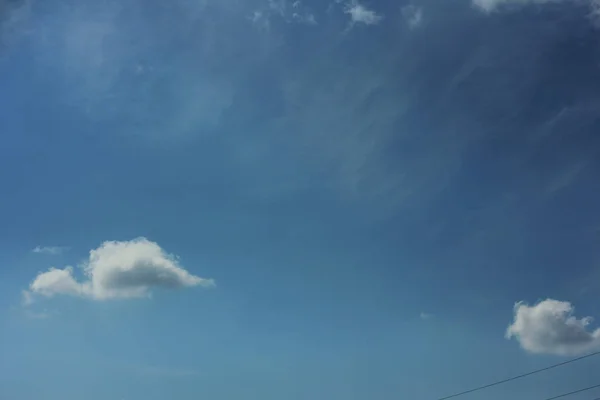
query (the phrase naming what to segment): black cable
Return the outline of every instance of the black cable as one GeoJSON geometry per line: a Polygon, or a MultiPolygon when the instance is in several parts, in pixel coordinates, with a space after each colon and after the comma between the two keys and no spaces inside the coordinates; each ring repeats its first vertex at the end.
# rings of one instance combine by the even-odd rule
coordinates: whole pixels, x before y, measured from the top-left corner
{"type": "Polygon", "coordinates": [[[525,377],[538,373],[562,366],[571,363],[590,357],[595,356],[600,354],[600,351],[592,353],[556,364],[526,373],[502,380],[471,389],[436,399],[437,400],[445,400],[478,391],[491,387],[505,383],[525,377]]]}
{"type": "Polygon", "coordinates": [[[559,395],[544,399],[545,400],[553,400],[571,395],[590,390],[595,388],[599,388],[600,386],[600,384],[598,384],[593,386],[577,390],[559,395]]]}

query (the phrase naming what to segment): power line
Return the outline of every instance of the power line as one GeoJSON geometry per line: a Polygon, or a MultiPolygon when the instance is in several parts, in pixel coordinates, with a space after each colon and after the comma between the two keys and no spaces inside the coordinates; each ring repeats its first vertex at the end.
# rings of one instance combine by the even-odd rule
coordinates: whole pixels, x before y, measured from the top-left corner
{"type": "MultiPolygon", "coordinates": [[[[478,387],[436,399],[437,400],[445,400],[478,391],[502,384],[522,378],[568,364],[587,358],[598,355],[600,354],[600,350],[589,354],[566,361],[519,375],[513,377],[498,381],[478,387]]],[[[544,399],[547,400],[552,400],[550,399],[544,399]]],[[[554,399],[559,397],[555,397],[554,399]]]]}
{"type": "Polygon", "coordinates": [[[586,388],[580,389],[570,392],[559,395],[544,399],[545,400],[553,400],[561,398],[575,394],[586,391],[596,388],[600,388],[600,384],[596,384],[598,385],[591,386],[586,388]]]}

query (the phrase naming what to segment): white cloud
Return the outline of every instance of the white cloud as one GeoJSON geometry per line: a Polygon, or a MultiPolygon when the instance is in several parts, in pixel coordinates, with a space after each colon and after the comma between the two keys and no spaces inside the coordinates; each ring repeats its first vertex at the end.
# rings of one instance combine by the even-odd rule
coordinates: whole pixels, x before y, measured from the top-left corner
{"type": "Polygon", "coordinates": [[[315,15],[311,12],[303,5],[301,1],[298,0],[293,2],[291,6],[292,12],[292,20],[297,22],[306,24],[311,25],[316,25],[317,21],[315,15]]]}
{"type": "Polygon", "coordinates": [[[68,250],[69,248],[65,246],[36,246],[32,251],[32,252],[42,254],[55,255],[59,255],[68,250]]]}
{"type": "Polygon", "coordinates": [[[402,14],[410,29],[414,29],[420,26],[422,22],[423,16],[422,9],[413,5],[409,5],[402,8],[402,14]]]}
{"type": "Polygon", "coordinates": [[[350,15],[353,23],[363,23],[367,25],[371,25],[376,24],[380,22],[383,16],[377,14],[376,12],[367,8],[361,4],[356,1],[354,1],[349,4],[347,4],[344,12],[350,15]]]}
{"type": "Polygon", "coordinates": [[[588,327],[592,320],[591,316],[578,319],[573,315],[574,307],[568,302],[547,299],[533,306],[520,302],[515,304],[514,311],[514,321],[508,328],[506,332],[506,339],[515,338],[524,350],[533,353],[543,354],[574,355],[583,353],[600,348],[600,328],[589,332],[588,327]]]}
{"type": "Polygon", "coordinates": [[[176,257],[168,254],[156,243],[143,238],[139,238],[131,241],[106,241],[98,248],[90,251],[89,260],[82,266],[86,280],[79,282],[74,276],[73,268],[68,266],[63,269],[51,268],[47,271],[39,274],[30,285],[28,294],[23,296],[31,303],[33,294],[49,297],[56,295],[66,295],[89,298],[97,300],[125,298],[148,297],[154,287],[177,288],[199,286],[214,286],[214,281],[196,276],[191,274],[180,266],[176,257]]]}
{"type": "Polygon", "coordinates": [[[300,1],[291,2],[287,0],[268,0],[266,7],[254,11],[252,15],[249,18],[257,27],[265,30],[269,30],[271,26],[271,18],[277,18],[286,22],[287,23],[298,23],[310,25],[316,25],[317,21],[314,14],[300,1]]]}
{"type": "Polygon", "coordinates": [[[87,284],[81,284],[77,282],[73,276],[73,269],[70,265],[63,269],[51,268],[47,271],[39,274],[30,285],[30,295],[35,293],[50,297],[58,294],[61,295],[83,295],[90,292],[87,284]]]}

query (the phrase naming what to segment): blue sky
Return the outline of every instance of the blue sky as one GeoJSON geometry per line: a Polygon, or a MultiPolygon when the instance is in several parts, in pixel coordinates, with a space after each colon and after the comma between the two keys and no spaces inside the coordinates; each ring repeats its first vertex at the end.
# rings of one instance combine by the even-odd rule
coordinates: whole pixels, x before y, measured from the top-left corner
{"type": "MultiPolygon", "coordinates": [[[[255,0],[175,0],[168,2],[134,0],[20,0],[0,4],[0,399],[263,399],[432,399],[600,349],[600,333],[591,317],[600,315],[599,227],[600,75],[599,3],[594,0],[319,1],[255,0]]],[[[589,360],[469,396],[473,399],[539,399],[599,383],[593,373],[599,361],[589,360]]],[[[583,393],[573,399],[592,399],[595,393],[583,393]]]]}

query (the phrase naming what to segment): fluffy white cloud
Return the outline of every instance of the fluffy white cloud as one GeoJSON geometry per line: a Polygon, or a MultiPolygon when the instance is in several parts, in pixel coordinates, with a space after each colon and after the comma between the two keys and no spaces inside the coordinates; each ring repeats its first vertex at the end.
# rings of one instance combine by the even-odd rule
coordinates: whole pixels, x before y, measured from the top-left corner
{"type": "Polygon", "coordinates": [[[39,274],[30,285],[30,293],[36,293],[50,297],[57,294],[66,295],[83,295],[88,292],[88,288],[87,284],[81,284],[76,281],[73,276],[73,268],[69,266],[63,269],[51,268],[46,272],[39,274]]]}
{"type": "Polygon", "coordinates": [[[39,274],[30,285],[27,294],[23,296],[28,302],[32,302],[32,295],[37,294],[48,297],[56,295],[67,295],[90,298],[98,300],[124,298],[146,297],[150,295],[152,288],[177,288],[199,286],[214,286],[214,280],[201,278],[191,274],[180,266],[176,257],[168,254],[156,243],[140,237],[131,241],[106,241],[98,248],[90,251],[89,260],[82,266],[86,280],[79,282],[74,276],[73,267],[67,267],[63,269],[51,268],[47,271],[39,274]]]}
{"type": "Polygon", "coordinates": [[[68,247],[64,246],[36,246],[32,251],[32,252],[41,254],[58,255],[68,250],[68,247]]]}
{"type": "Polygon", "coordinates": [[[379,23],[383,16],[377,14],[376,12],[367,8],[356,1],[354,1],[346,6],[345,13],[349,14],[353,23],[363,23],[369,25],[371,25],[379,23]]]}
{"type": "Polygon", "coordinates": [[[579,354],[600,348],[600,329],[588,330],[589,325],[592,321],[591,316],[578,319],[573,315],[574,307],[568,302],[547,299],[533,306],[520,302],[514,305],[514,321],[508,328],[506,332],[506,339],[515,338],[524,350],[532,353],[566,355],[574,355],[579,354]]]}

